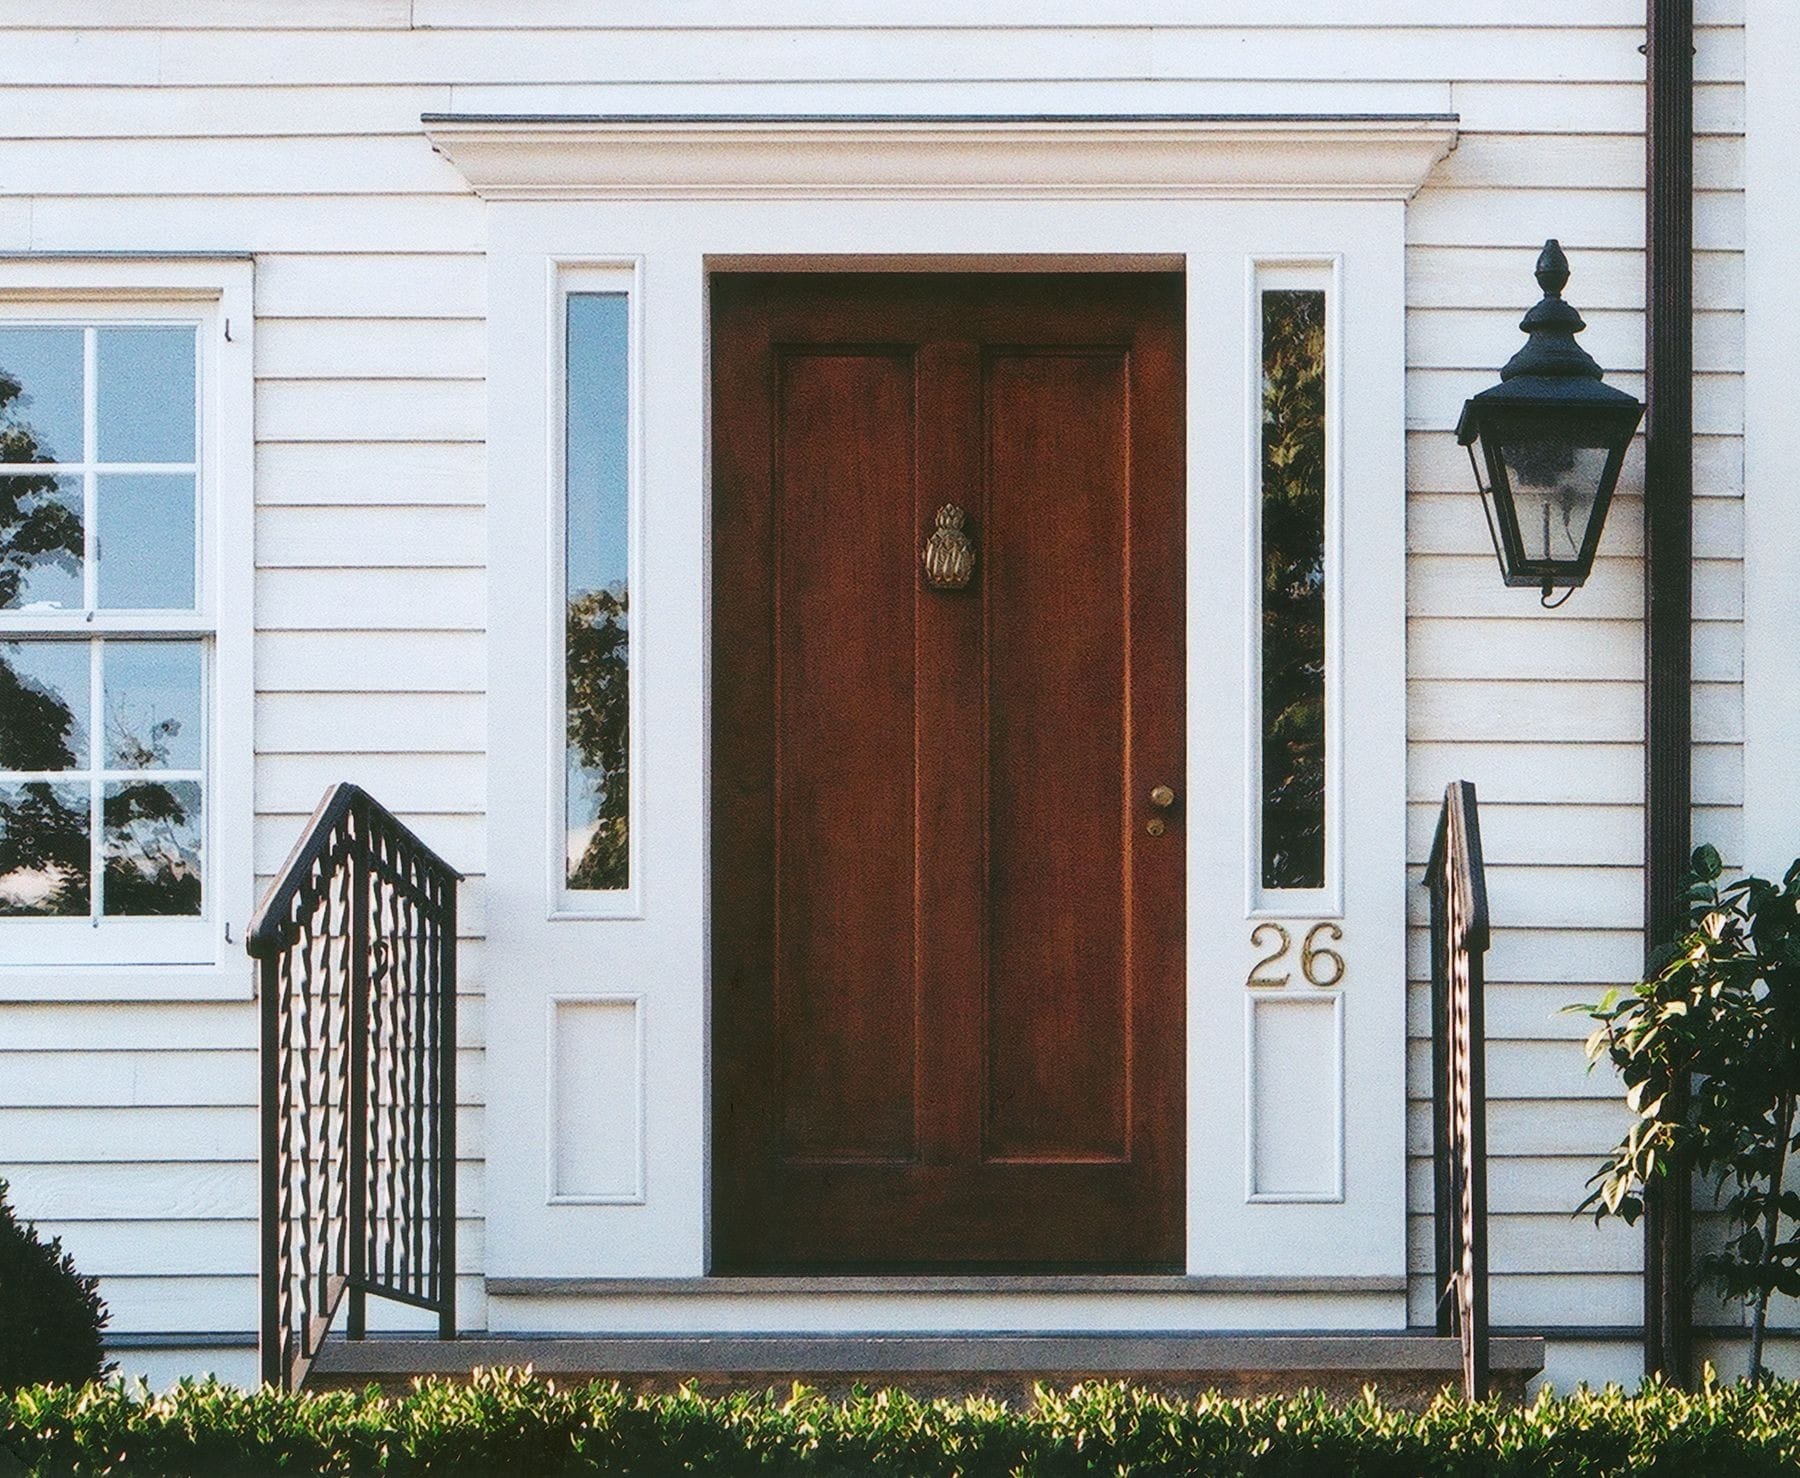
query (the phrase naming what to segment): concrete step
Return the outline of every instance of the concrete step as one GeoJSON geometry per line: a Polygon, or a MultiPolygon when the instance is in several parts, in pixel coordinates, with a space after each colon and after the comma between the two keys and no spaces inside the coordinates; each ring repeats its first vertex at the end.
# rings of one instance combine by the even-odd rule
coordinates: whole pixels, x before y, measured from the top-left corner
{"type": "MultiPolygon", "coordinates": [[[[1315,1389],[1348,1398],[1373,1383],[1389,1401],[1415,1405],[1460,1380],[1461,1348],[1455,1339],[1425,1334],[1212,1334],[1131,1332],[1064,1334],[729,1334],[594,1336],[539,1335],[471,1336],[449,1343],[412,1336],[375,1336],[352,1342],[333,1335],[321,1349],[307,1383],[314,1388],[356,1387],[371,1382],[398,1389],[417,1374],[466,1375],[474,1368],[531,1367],[537,1374],[563,1380],[614,1378],[637,1390],[670,1390],[688,1380],[708,1391],[786,1387],[797,1380],[837,1396],[856,1386],[901,1388],[920,1396],[983,1394],[1025,1401],[1037,1380],[1062,1388],[1081,1380],[1124,1380],[1187,1397],[1203,1389],[1248,1395],[1315,1389]]],[[[1505,1337],[1490,1342],[1495,1392],[1517,1397],[1543,1364],[1544,1341],[1536,1337],[1505,1337]]]]}

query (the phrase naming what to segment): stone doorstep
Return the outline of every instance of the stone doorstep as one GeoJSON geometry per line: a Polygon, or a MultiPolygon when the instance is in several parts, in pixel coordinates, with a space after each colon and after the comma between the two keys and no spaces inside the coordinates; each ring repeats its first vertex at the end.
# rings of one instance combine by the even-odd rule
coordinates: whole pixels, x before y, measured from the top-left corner
{"type": "MultiPolygon", "coordinates": [[[[321,1350],[306,1383],[313,1388],[357,1387],[371,1382],[397,1390],[418,1374],[465,1375],[475,1368],[530,1367],[539,1375],[564,1381],[614,1377],[635,1391],[665,1391],[691,1380],[706,1392],[784,1387],[799,1381],[836,1397],[856,1386],[901,1388],[919,1396],[985,1394],[1016,1401],[1028,1400],[1035,1381],[1062,1388],[1083,1380],[1124,1380],[1178,1396],[1214,1389],[1230,1395],[1260,1395],[1311,1389],[1350,1398],[1372,1383],[1388,1401],[1417,1406],[1460,1379],[1460,1342],[1436,1335],[1130,1334],[970,1335],[726,1335],[575,1337],[558,1335],[478,1336],[447,1343],[420,1337],[375,1336],[355,1343],[333,1335],[321,1350]]],[[[1504,1337],[1489,1342],[1494,1391],[1517,1400],[1544,1362],[1544,1341],[1539,1337],[1504,1337]]]]}

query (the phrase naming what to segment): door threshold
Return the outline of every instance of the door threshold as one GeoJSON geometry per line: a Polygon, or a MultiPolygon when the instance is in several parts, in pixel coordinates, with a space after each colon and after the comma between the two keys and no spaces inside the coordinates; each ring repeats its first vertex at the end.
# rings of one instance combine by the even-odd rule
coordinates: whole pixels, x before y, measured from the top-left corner
{"type": "Polygon", "coordinates": [[[955,1294],[986,1295],[1096,1294],[1205,1295],[1288,1293],[1405,1293],[1405,1277],[1349,1275],[1289,1276],[1076,1273],[1072,1274],[732,1275],[689,1277],[487,1277],[487,1294],[499,1297],[572,1297],[874,1294],[879,1295],[955,1294]]]}

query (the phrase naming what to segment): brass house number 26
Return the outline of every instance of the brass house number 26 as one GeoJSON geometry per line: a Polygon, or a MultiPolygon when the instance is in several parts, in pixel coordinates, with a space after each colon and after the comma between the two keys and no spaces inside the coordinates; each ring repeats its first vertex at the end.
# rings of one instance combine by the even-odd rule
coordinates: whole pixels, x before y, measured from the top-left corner
{"type": "MultiPolygon", "coordinates": [[[[1347,969],[1345,959],[1330,945],[1342,942],[1344,931],[1336,924],[1326,920],[1312,925],[1305,935],[1300,948],[1301,971],[1308,984],[1321,989],[1330,989],[1343,983],[1347,969]]],[[[1254,927],[1251,934],[1251,946],[1269,951],[1258,959],[1247,977],[1246,985],[1251,988],[1284,988],[1292,978],[1291,972],[1271,973],[1289,954],[1293,943],[1289,930],[1279,923],[1265,920],[1254,927]]]]}

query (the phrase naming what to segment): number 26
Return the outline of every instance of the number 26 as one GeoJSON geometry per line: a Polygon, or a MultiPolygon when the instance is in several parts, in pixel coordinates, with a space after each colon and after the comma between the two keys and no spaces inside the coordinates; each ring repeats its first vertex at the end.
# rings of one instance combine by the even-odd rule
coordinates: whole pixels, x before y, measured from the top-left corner
{"type": "MultiPolygon", "coordinates": [[[[1317,988],[1328,989],[1341,985],[1348,970],[1343,955],[1330,946],[1343,941],[1343,930],[1335,922],[1323,921],[1313,925],[1305,935],[1300,950],[1302,972],[1308,983],[1317,988]],[[1318,943],[1321,935],[1329,936],[1330,944],[1318,943]]],[[[1276,975],[1264,973],[1287,956],[1292,946],[1292,937],[1282,924],[1266,920],[1255,925],[1251,934],[1252,946],[1269,950],[1257,960],[1246,979],[1247,987],[1263,989],[1285,987],[1291,978],[1291,973],[1276,975]],[[1269,948],[1272,936],[1274,948],[1269,948]]]]}

